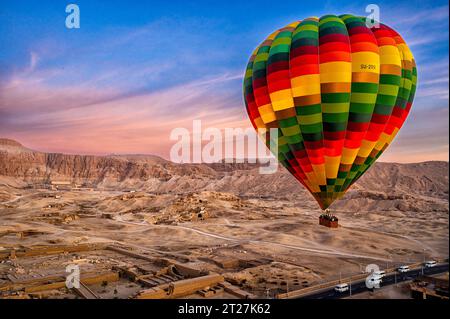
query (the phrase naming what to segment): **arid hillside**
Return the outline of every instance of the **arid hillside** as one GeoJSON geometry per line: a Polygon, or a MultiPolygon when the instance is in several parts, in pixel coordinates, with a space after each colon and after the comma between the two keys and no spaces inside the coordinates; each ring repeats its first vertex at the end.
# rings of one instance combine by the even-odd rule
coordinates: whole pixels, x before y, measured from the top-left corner
{"type": "MultiPolygon", "coordinates": [[[[18,183],[22,185],[48,184],[54,181],[66,181],[90,187],[108,190],[134,190],[165,194],[166,193],[181,194],[204,191],[219,191],[246,197],[258,197],[300,201],[306,207],[316,207],[312,198],[281,165],[277,173],[268,175],[259,174],[258,164],[176,164],[156,156],[144,155],[121,155],[101,156],[71,155],[33,151],[12,140],[0,139],[0,175],[4,183],[18,183]]],[[[333,208],[340,210],[378,210],[425,211],[448,211],[448,162],[436,161],[410,164],[377,163],[353,186],[343,199],[334,204],[333,208]]]]}
{"type": "MultiPolygon", "coordinates": [[[[220,274],[228,282],[248,293],[264,297],[299,289],[360,273],[370,263],[384,268],[431,259],[448,259],[448,162],[430,162],[411,164],[377,163],[349,191],[344,198],[331,205],[332,212],[339,217],[339,227],[332,229],[319,225],[318,220],[321,210],[310,194],[281,166],[276,174],[260,175],[258,164],[176,164],[155,156],[139,155],[94,156],[51,154],[30,150],[14,141],[2,139],[0,143],[0,253],[23,248],[88,245],[102,244],[122,247],[125,252],[140,252],[148,262],[149,255],[172,259],[201,271],[220,274]]],[[[29,257],[0,265],[0,278],[30,278],[62,272],[60,256],[49,259],[29,257]]],[[[84,263],[83,268],[89,269],[89,265],[101,265],[102,271],[117,271],[118,267],[129,269],[143,268],[134,258],[120,257],[110,252],[74,253],[64,256],[84,263]]],[[[144,288],[125,281],[116,288],[120,297],[126,298],[144,288]]],[[[66,296],[60,290],[45,296],[66,296]]],[[[113,293],[99,286],[98,293],[113,293]]]]}

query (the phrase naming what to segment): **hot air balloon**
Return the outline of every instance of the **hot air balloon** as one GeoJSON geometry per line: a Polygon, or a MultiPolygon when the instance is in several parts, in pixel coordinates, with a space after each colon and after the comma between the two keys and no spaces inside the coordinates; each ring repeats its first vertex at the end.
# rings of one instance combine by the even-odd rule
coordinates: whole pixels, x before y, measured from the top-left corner
{"type": "Polygon", "coordinates": [[[411,108],[417,84],[417,71],[413,55],[403,39],[395,30],[381,23],[374,27],[367,26],[365,18],[346,14],[341,16],[327,15],[318,18],[314,17],[292,23],[268,36],[254,51],[249,60],[244,78],[243,89],[246,108],[251,122],[255,129],[278,129],[278,147],[276,155],[279,161],[314,197],[322,209],[326,209],[336,200],[342,197],[352,184],[359,179],[389,146],[401,128],[411,108]]]}

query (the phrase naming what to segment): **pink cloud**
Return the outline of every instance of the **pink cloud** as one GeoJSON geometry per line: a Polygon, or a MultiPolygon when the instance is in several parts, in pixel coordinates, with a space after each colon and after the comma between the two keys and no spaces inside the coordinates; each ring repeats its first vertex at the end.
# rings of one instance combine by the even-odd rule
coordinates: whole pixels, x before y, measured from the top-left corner
{"type": "Polygon", "coordinates": [[[28,146],[39,150],[57,152],[93,154],[128,153],[149,153],[167,157],[171,146],[174,142],[169,139],[171,130],[176,127],[191,129],[193,119],[201,119],[205,126],[221,127],[227,123],[242,126],[247,123],[245,111],[230,104],[233,97],[226,93],[218,93],[210,90],[214,87],[230,80],[236,79],[236,75],[224,75],[218,77],[190,83],[151,93],[125,97],[121,97],[117,92],[84,87],[54,88],[45,85],[39,81],[13,81],[2,89],[0,109],[6,116],[1,119],[0,135],[14,138],[28,146]]]}

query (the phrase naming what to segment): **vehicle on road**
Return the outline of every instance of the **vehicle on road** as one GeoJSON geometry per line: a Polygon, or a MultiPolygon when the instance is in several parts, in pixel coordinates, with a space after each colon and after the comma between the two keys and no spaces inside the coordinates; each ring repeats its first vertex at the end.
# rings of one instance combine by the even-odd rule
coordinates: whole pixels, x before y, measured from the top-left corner
{"type": "Polygon", "coordinates": [[[334,289],[336,292],[343,293],[349,290],[349,285],[346,283],[343,283],[336,285],[334,289]]]}
{"type": "Polygon", "coordinates": [[[437,264],[437,262],[433,260],[429,260],[431,261],[426,261],[424,264],[424,265],[426,268],[430,268],[436,266],[437,264]]]}
{"type": "Polygon", "coordinates": [[[373,275],[375,277],[383,278],[386,274],[386,272],[382,270],[378,271],[375,271],[373,275]]]}
{"type": "Polygon", "coordinates": [[[409,271],[410,270],[409,266],[405,265],[399,267],[398,266],[397,271],[401,273],[405,273],[409,271]]]}
{"type": "Polygon", "coordinates": [[[366,283],[367,287],[371,289],[380,288],[380,286],[382,282],[382,278],[378,276],[372,276],[366,283]]]}

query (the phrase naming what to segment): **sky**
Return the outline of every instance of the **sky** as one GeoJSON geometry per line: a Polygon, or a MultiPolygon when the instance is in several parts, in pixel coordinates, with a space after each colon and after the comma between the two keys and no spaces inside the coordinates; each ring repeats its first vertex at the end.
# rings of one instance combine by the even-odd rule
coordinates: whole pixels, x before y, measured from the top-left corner
{"type": "MultiPolygon", "coordinates": [[[[351,1],[163,1],[71,1],[80,7],[80,29],[69,29],[65,27],[67,1],[19,1],[2,0],[0,4],[0,129],[0,137],[15,139],[30,148],[42,151],[78,154],[154,154],[167,158],[174,142],[169,139],[171,130],[179,126],[191,130],[193,120],[201,119],[203,128],[212,127],[223,128],[252,127],[246,113],[242,95],[242,80],[247,61],[254,48],[272,32],[294,21],[313,16],[349,13],[366,16],[365,7],[372,2],[351,1]]],[[[380,7],[380,20],[398,31],[408,44],[416,59],[419,85],[411,113],[399,134],[380,160],[391,162],[416,162],[430,160],[448,160],[449,146],[449,66],[448,1],[372,1],[380,7]]]]}

